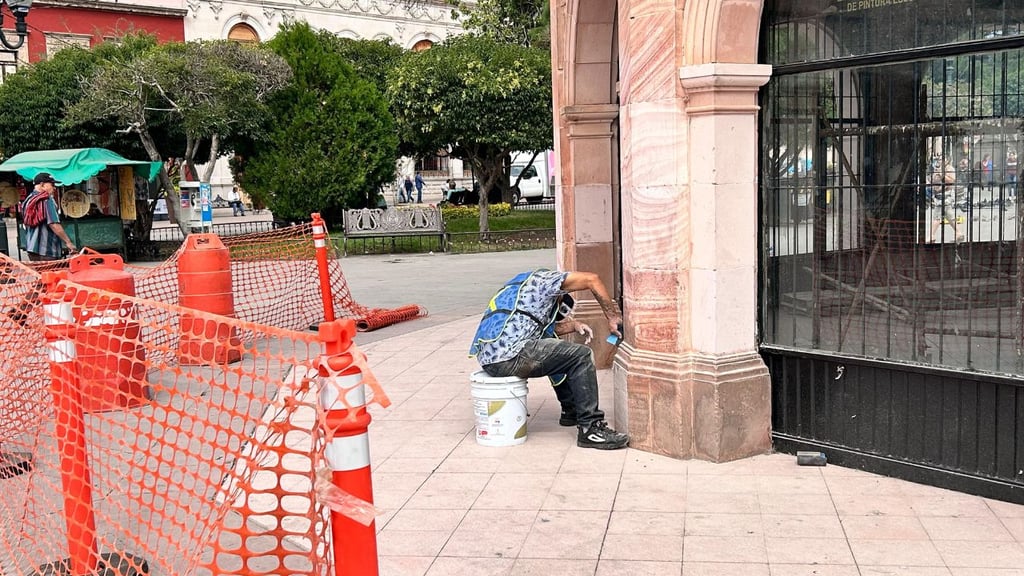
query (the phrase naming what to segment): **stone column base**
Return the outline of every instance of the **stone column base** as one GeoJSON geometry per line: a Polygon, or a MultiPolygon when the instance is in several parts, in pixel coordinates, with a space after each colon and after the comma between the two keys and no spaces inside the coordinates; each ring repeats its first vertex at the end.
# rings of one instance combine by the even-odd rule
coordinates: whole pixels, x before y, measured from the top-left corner
{"type": "Polygon", "coordinates": [[[643,352],[623,344],[613,366],[615,427],[631,434],[630,447],[679,459],[695,458],[716,462],[725,462],[768,452],[771,448],[770,430],[771,420],[770,377],[766,366],[757,353],[715,357],[693,354],[671,354],[643,352]]]}

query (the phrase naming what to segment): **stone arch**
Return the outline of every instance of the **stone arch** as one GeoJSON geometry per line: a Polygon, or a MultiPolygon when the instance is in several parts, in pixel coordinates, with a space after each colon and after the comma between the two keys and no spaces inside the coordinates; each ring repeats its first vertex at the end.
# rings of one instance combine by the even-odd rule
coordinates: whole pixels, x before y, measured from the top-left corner
{"type": "Polygon", "coordinates": [[[612,65],[615,61],[615,28],[616,0],[573,0],[564,4],[567,17],[561,37],[553,40],[562,43],[563,63],[567,69],[564,105],[609,104],[614,102],[614,71],[612,65]]]}
{"type": "Polygon", "coordinates": [[[763,0],[688,0],[684,11],[681,35],[683,50],[684,65],[693,65],[709,63],[757,63],[763,0]]]}
{"type": "Polygon", "coordinates": [[[411,38],[406,47],[409,50],[420,50],[428,48],[433,45],[442,42],[441,38],[435,34],[428,32],[423,32],[415,35],[411,38]]]}
{"type": "Polygon", "coordinates": [[[257,39],[261,41],[266,39],[270,36],[262,24],[254,17],[249,14],[243,12],[232,16],[226,20],[222,29],[222,38],[232,38],[232,31],[238,31],[248,29],[255,33],[257,39]]]}

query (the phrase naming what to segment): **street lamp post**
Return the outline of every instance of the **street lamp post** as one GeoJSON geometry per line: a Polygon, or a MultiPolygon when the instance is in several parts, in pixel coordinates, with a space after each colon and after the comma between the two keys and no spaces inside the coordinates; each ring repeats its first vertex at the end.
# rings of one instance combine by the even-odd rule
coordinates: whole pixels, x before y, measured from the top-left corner
{"type": "Polygon", "coordinates": [[[17,35],[17,39],[13,42],[9,41],[2,29],[3,21],[3,15],[0,11],[0,42],[7,50],[16,51],[23,45],[28,32],[27,31],[26,17],[33,0],[0,0],[0,9],[5,1],[15,18],[15,31],[17,35]]]}

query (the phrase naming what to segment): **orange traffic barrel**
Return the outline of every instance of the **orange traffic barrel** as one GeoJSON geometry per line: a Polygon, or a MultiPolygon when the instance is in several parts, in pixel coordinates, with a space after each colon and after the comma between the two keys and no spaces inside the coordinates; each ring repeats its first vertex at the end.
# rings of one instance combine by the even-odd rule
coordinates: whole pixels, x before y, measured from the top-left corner
{"type": "MultiPolygon", "coordinates": [[[[178,260],[179,304],[184,307],[228,317],[234,317],[234,308],[229,250],[216,234],[190,234],[186,239],[183,250],[178,260]]],[[[239,339],[236,326],[230,324],[189,314],[182,314],[179,359],[180,365],[223,364],[239,361],[241,356],[239,339]]]]}
{"type": "MultiPolygon", "coordinates": [[[[146,380],[147,369],[145,351],[139,340],[141,330],[131,301],[104,294],[89,293],[87,298],[76,300],[72,310],[75,321],[76,367],[79,377],[84,411],[99,411],[137,406],[152,396],[146,380]]],[[[123,260],[119,255],[90,252],[70,258],[68,280],[89,287],[130,296],[135,296],[134,277],[123,269],[123,260]]]]}

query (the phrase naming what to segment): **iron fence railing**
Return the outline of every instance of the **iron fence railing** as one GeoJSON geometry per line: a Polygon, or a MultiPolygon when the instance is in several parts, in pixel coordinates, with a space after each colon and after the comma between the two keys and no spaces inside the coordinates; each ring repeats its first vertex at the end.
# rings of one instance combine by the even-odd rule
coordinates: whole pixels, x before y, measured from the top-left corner
{"type": "MultiPolygon", "coordinates": [[[[272,221],[247,221],[245,222],[233,222],[229,223],[213,224],[211,231],[219,236],[235,236],[252,233],[268,232],[278,226],[272,221]]],[[[157,242],[170,242],[175,241],[180,242],[184,241],[184,236],[178,227],[161,227],[159,228],[153,228],[150,233],[150,240],[157,242]]]]}
{"type": "Polygon", "coordinates": [[[553,198],[551,199],[546,199],[542,202],[532,203],[525,201],[512,205],[512,209],[516,211],[549,211],[555,209],[555,203],[553,198]]]}

